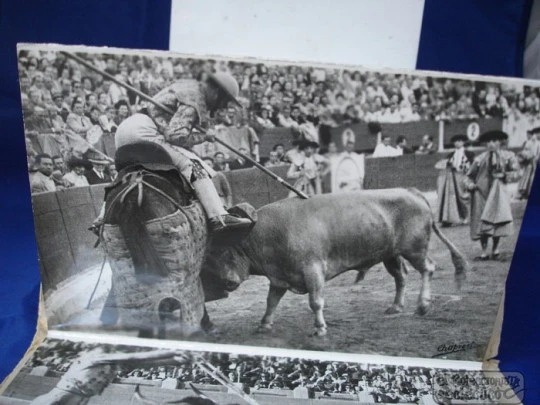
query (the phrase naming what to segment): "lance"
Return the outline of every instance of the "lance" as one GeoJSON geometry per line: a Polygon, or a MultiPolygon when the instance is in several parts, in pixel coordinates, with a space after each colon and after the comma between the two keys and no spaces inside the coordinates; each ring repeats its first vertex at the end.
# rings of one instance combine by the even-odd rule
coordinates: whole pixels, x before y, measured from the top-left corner
{"type": "MultiPolygon", "coordinates": [[[[109,74],[92,65],[82,58],[74,54],[64,51],[59,51],[68,58],[72,59],[87,68],[105,77],[120,86],[136,94],[142,99],[151,103],[171,115],[175,115],[175,112],[163,104],[155,100],[151,97],[139,90],[109,74]]],[[[214,137],[215,141],[244,159],[248,161],[256,167],[291,191],[295,193],[300,197],[304,199],[310,198],[306,194],[299,190],[271,171],[250,157],[242,153],[237,149],[217,137],[214,137]]],[[[196,125],[193,127],[202,133],[205,133],[205,130],[199,126],[196,125]]]]}

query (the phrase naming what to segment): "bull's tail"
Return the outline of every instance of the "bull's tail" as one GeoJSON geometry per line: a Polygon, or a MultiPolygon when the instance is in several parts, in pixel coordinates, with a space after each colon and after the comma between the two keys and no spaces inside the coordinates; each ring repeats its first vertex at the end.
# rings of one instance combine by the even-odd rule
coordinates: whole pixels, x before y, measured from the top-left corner
{"type": "Polygon", "coordinates": [[[455,279],[457,287],[460,289],[466,277],[466,273],[469,266],[467,261],[463,254],[459,251],[455,245],[443,234],[433,218],[432,221],[432,227],[435,233],[443,243],[447,246],[450,251],[453,264],[455,268],[455,279]]]}
{"type": "Polygon", "coordinates": [[[469,268],[469,265],[465,257],[449,239],[442,232],[438,226],[430,205],[426,197],[418,190],[414,188],[410,188],[409,191],[423,199],[429,208],[431,215],[431,226],[434,232],[445,245],[446,245],[450,252],[452,261],[455,269],[455,282],[459,290],[466,278],[466,274],[469,268]]]}

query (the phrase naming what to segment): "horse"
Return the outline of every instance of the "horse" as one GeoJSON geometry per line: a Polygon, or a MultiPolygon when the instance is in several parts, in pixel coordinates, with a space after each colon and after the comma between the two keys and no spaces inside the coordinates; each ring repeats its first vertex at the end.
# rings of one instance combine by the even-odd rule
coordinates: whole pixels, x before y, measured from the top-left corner
{"type": "MultiPolygon", "coordinates": [[[[139,337],[169,338],[177,336],[183,338],[198,332],[209,322],[204,303],[210,294],[204,291],[200,275],[206,252],[211,241],[205,212],[193,193],[191,187],[174,166],[166,151],[154,143],[143,142],[119,148],[115,156],[115,163],[119,173],[116,180],[105,189],[105,213],[100,235],[108,257],[112,273],[111,289],[101,315],[102,322],[107,325],[112,324],[124,329],[139,329],[139,337]]],[[[210,291],[220,281],[210,281],[210,291]]]]}

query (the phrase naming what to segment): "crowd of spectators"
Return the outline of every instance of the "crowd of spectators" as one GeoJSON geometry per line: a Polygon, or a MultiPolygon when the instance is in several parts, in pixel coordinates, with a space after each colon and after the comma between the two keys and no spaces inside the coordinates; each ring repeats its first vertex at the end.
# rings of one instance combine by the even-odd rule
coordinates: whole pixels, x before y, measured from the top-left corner
{"type": "MultiPolygon", "coordinates": [[[[329,128],[345,124],[364,122],[393,123],[440,119],[449,120],[469,119],[473,117],[504,117],[512,125],[524,117],[534,121],[540,112],[540,94],[538,89],[525,86],[497,84],[466,80],[301,66],[257,64],[237,61],[209,60],[170,57],[96,53],[80,55],[94,66],[150,96],[179,79],[203,79],[212,72],[227,71],[235,77],[240,86],[240,100],[245,108],[242,112],[227,109],[217,112],[214,124],[226,127],[246,127],[249,131],[250,154],[257,160],[268,160],[270,156],[259,156],[257,150],[258,138],[266,128],[280,127],[290,128],[294,137],[318,142],[321,134],[329,128]]],[[[36,155],[44,153],[51,157],[60,156],[67,162],[71,156],[83,159],[90,146],[110,157],[114,154],[114,132],[121,122],[135,112],[145,107],[146,103],[137,94],[90,70],[57,51],[21,51],[18,60],[29,164],[32,171],[36,155]]],[[[216,151],[198,149],[197,153],[217,159],[216,151]]],[[[235,167],[234,162],[225,160],[216,164],[235,167]]]]}
{"type": "MultiPolygon", "coordinates": [[[[502,117],[513,112],[536,115],[540,112],[540,100],[538,89],[453,79],[296,66],[255,64],[242,62],[187,59],[114,54],[92,54],[85,57],[95,66],[151,96],[178,79],[201,78],[214,71],[229,71],[240,84],[241,97],[251,113],[250,121],[263,127],[296,127],[323,122],[330,124],[340,124],[348,122],[370,122],[393,123],[442,118],[451,119],[477,117],[502,117]]],[[[55,52],[21,53],[19,60],[23,100],[34,113],[47,112],[50,120],[42,125],[58,129],[74,110],[76,100],[82,103],[84,115],[95,123],[104,114],[104,125],[111,129],[140,107],[141,101],[137,95],[66,58],[63,54],[55,52]],[[60,118],[51,113],[57,111],[60,118]]]]}
{"type": "MultiPolygon", "coordinates": [[[[435,370],[430,368],[358,364],[350,362],[336,362],[302,359],[294,359],[269,356],[250,356],[219,353],[203,353],[204,358],[228,377],[231,382],[241,384],[247,391],[266,390],[293,390],[298,387],[306,387],[312,396],[331,397],[336,394],[345,394],[356,395],[362,393],[374,402],[389,403],[417,403],[422,396],[433,393],[434,375],[449,370],[435,370]]],[[[177,379],[179,389],[187,387],[188,383],[216,385],[220,383],[200,369],[195,363],[189,361],[182,365],[130,368],[124,368],[117,376],[117,383],[127,379],[145,381],[160,381],[177,379]]],[[[96,346],[95,344],[84,344],[66,341],[50,341],[36,352],[32,360],[31,367],[45,366],[52,372],[60,376],[67,371],[73,361],[96,346]]],[[[459,384],[452,388],[445,383],[443,389],[458,389],[459,384]]],[[[473,380],[472,375],[467,377],[467,381],[473,380]]],[[[439,380],[437,388],[442,385],[439,380]]]]}

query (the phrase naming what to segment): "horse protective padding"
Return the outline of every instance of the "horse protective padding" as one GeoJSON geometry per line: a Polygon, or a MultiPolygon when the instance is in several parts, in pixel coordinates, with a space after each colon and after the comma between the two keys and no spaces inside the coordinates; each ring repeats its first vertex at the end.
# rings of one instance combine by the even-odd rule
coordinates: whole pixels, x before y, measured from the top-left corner
{"type": "Polygon", "coordinates": [[[102,314],[102,320],[106,323],[116,323],[118,327],[127,328],[150,329],[163,326],[162,320],[168,321],[166,326],[168,333],[186,336],[198,330],[204,311],[204,294],[199,276],[208,243],[208,231],[206,225],[205,214],[199,202],[182,208],[187,215],[179,210],[164,217],[147,221],[146,226],[149,235],[158,253],[162,258],[169,272],[166,276],[150,275],[136,275],[134,266],[119,226],[105,223],[103,231],[103,243],[109,259],[112,273],[111,290],[102,314]],[[164,314],[159,312],[159,308],[173,307],[176,312],[164,314]],[[171,306],[171,300],[176,300],[179,304],[171,306]],[[179,322],[169,322],[173,317],[179,322]]]}

